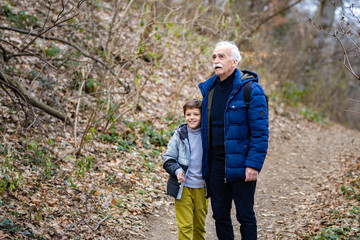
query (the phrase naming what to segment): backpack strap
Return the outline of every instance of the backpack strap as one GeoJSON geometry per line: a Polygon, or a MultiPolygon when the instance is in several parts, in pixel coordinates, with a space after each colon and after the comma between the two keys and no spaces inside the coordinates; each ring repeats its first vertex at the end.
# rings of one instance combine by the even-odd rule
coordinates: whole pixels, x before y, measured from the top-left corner
{"type": "Polygon", "coordinates": [[[246,110],[248,110],[250,105],[251,88],[251,85],[252,81],[248,81],[250,82],[245,83],[244,90],[244,98],[246,106],[246,110]]]}
{"type": "MultiPolygon", "coordinates": [[[[248,81],[250,82],[245,83],[244,90],[244,98],[246,106],[246,111],[248,112],[250,106],[251,90],[252,81],[248,81]]],[[[248,127],[248,137],[247,135],[249,142],[250,140],[250,127],[248,127]]]]}

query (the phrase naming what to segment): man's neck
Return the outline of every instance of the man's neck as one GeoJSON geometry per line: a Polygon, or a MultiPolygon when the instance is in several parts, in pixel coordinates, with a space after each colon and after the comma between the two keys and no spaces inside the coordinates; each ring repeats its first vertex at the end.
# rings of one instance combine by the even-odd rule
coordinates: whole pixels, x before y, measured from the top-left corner
{"type": "Polygon", "coordinates": [[[220,81],[226,80],[226,79],[234,73],[235,69],[233,69],[233,71],[229,74],[225,76],[219,76],[220,81]]]}

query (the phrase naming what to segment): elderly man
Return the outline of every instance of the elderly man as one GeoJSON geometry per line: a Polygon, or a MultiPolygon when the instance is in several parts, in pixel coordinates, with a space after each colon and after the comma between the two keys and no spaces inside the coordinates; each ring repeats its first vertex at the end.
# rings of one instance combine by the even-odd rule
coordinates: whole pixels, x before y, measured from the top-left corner
{"type": "Polygon", "coordinates": [[[215,75],[198,85],[203,96],[202,107],[202,124],[201,129],[203,149],[203,177],[207,182],[218,239],[230,240],[235,238],[231,218],[232,199],[235,203],[237,219],[241,225],[240,232],[243,240],[250,240],[257,239],[257,227],[255,213],[253,208],[255,191],[258,174],[262,168],[266,156],[268,145],[268,115],[266,98],[263,89],[258,83],[258,74],[246,70],[240,71],[236,68],[242,57],[236,45],[227,41],[222,41],[216,44],[212,57],[215,75]],[[247,108],[244,97],[244,88],[251,80],[250,101],[247,108]]]}

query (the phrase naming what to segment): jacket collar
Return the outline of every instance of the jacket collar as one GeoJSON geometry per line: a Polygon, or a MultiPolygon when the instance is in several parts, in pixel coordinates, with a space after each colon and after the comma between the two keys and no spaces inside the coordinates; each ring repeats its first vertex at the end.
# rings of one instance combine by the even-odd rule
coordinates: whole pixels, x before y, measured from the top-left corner
{"type": "MultiPolygon", "coordinates": [[[[256,73],[249,71],[245,70],[241,70],[235,69],[235,76],[234,80],[233,87],[234,90],[241,86],[250,81],[254,81],[258,82],[258,76],[256,73]]],[[[210,90],[214,85],[218,76],[215,74],[204,82],[203,82],[198,85],[203,96],[205,96],[210,90]]]]}
{"type": "Polygon", "coordinates": [[[178,128],[180,139],[183,140],[188,138],[188,133],[187,124],[185,123],[183,124],[181,124],[178,128]]]}

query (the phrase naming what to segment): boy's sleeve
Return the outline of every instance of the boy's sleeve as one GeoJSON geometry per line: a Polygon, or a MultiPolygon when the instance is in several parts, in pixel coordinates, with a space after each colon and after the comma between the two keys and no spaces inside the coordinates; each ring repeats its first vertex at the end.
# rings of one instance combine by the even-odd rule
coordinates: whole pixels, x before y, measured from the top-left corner
{"type": "Polygon", "coordinates": [[[166,153],[163,154],[163,167],[166,171],[167,172],[172,175],[176,175],[176,170],[178,169],[182,169],[178,162],[179,151],[178,147],[179,141],[178,132],[175,132],[171,139],[170,140],[166,153]]]}

